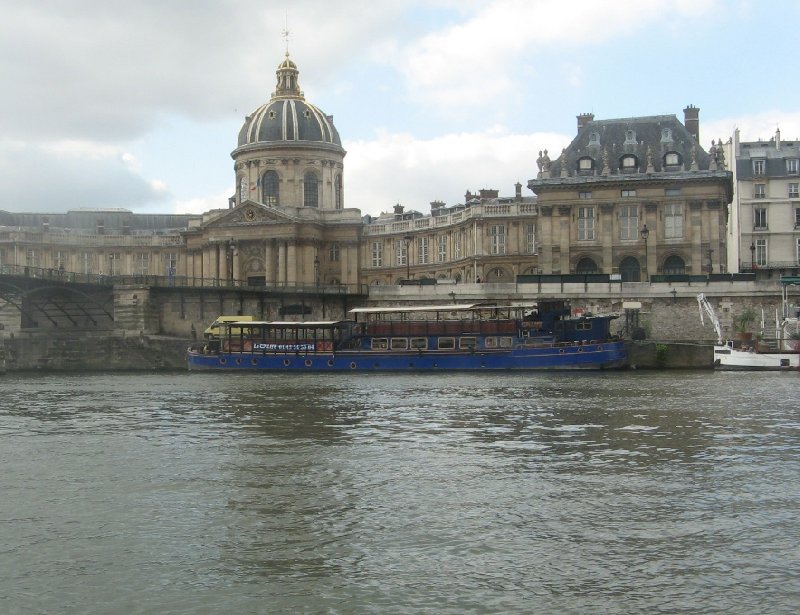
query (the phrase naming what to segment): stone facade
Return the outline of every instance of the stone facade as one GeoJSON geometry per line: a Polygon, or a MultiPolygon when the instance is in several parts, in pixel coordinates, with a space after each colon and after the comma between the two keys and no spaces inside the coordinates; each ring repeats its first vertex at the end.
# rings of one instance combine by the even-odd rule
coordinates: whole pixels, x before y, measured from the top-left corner
{"type": "Polygon", "coordinates": [[[755,272],[760,278],[774,275],[800,275],[800,140],[783,140],[779,129],[769,141],[742,142],[738,129],[723,147],[732,163],[734,190],[728,247],[730,264],[742,272],[755,272]]]}
{"type": "Polygon", "coordinates": [[[673,116],[656,116],[596,121],[591,113],[578,116],[578,135],[555,161],[551,161],[546,150],[538,156],[539,174],[527,186],[537,194],[540,217],[540,267],[543,273],[602,273],[619,275],[623,281],[641,281],[659,275],[700,275],[727,271],[726,233],[727,207],[732,197],[732,174],[725,170],[724,159],[717,150],[707,154],[698,144],[699,110],[691,106],[685,109],[686,127],[673,116]]]}
{"type": "Polygon", "coordinates": [[[684,125],[671,115],[599,121],[590,114],[578,115],[578,135],[554,162],[545,150],[538,155],[539,175],[527,183],[534,195],[523,196],[520,183],[511,197],[501,197],[495,189],[466,194],[462,204],[431,203],[430,215],[396,206],[393,212],[373,218],[344,205],[344,159],[346,155],[332,118],[306,100],[299,86],[299,70],[287,56],[276,71],[277,84],[269,100],[245,118],[232,154],[236,191],[224,208],[187,216],[144,216],[121,210],[97,210],[54,215],[0,213],[0,264],[101,276],[172,276],[184,286],[310,287],[341,286],[358,295],[364,287],[432,279],[442,282],[513,282],[521,274],[603,273],[617,275],[626,281],[643,281],[657,274],[706,274],[727,271],[726,244],[727,206],[731,199],[731,175],[718,148],[706,153],[698,144],[699,109],[687,107],[684,125]]]}

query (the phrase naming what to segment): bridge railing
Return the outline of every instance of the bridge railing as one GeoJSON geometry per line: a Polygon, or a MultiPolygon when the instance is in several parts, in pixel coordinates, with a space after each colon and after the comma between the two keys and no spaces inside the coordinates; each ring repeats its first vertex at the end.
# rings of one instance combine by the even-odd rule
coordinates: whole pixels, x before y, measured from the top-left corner
{"type": "Polygon", "coordinates": [[[180,275],[114,275],[72,272],[61,269],[45,268],[17,265],[0,265],[0,275],[11,275],[64,283],[79,283],[110,287],[115,285],[130,286],[140,285],[158,287],[240,289],[242,290],[327,295],[368,294],[366,286],[357,284],[320,284],[270,283],[255,285],[248,284],[246,280],[223,280],[180,275]]]}

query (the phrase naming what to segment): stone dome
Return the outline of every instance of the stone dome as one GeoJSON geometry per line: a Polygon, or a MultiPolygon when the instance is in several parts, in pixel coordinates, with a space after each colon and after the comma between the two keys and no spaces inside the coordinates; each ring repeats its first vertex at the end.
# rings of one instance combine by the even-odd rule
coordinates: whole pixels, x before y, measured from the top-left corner
{"type": "Polygon", "coordinates": [[[297,66],[289,57],[287,52],[286,57],[278,67],[276,72],[277,78],[276,90],[269,101],[247,116],[238,136],[238,147],[261,143],[270,143],[307,142],[317,144],[330,144],[341,148],[341,140],[333,122],[333,118],[305,100],[303,93],[299,88],[297,66]]]}

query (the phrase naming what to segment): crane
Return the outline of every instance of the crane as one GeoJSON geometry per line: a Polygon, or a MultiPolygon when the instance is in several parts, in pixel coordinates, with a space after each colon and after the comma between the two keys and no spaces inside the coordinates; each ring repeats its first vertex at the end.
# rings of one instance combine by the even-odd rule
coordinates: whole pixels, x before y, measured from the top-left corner
{"type": "Polygon", "coordinates": [[[724,344],[722,328],[718,318],[712,306],[703,293],[697,294],[697,299],[699,307],[701,323],[704,324],[703,312],[705,312],[711,321],[718,338],[717,342],[720,346],[724,344]]]}

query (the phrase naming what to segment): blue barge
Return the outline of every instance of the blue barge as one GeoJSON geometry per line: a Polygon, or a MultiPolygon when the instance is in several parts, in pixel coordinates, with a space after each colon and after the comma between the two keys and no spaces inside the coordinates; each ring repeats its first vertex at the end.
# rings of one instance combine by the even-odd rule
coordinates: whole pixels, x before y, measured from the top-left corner
{"type": "Polygon", "coordinates": [[[626,342],[610,334],[610,323],[617,315],[572,314],[564,301],[543,301],[536,304],[501,304],[488,303],[360,308],[350,310],[353,319],[332,321],[239,321],[224,323],[219,338],[209,340],[203,347],[189,347],[187,361],[189,370],[398,372],[611,369],[627,366],[626,342]]]}

